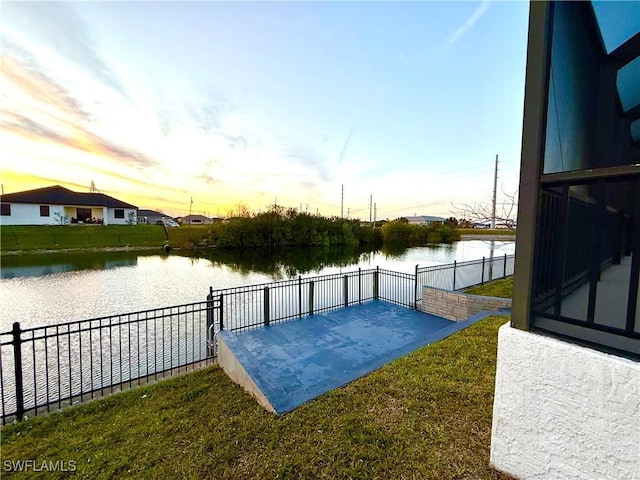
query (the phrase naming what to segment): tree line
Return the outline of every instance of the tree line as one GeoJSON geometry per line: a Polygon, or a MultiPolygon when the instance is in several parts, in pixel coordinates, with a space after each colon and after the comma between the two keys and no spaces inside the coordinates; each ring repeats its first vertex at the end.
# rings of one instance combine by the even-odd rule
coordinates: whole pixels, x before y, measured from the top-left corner
{"type": "Polygon", "coordinates": [[[374,227],[357,219],[348,219],[337,217],[324,217],[274,205],[264,212],[254,214],[246,213],[241,216],[232,217],[212,225],[209,234],[210,242],[221,248],[243,249],[248,248],[272,248],[306,246],[320,247],[339,246],[380,246],[387,243],[400,244],[412,246],[434,243],[450,242],[456,239],[455,227],[440,224],[420,225],[410,225],[406,219],[400,219],[385,223],[382,227],[374,227]]]}

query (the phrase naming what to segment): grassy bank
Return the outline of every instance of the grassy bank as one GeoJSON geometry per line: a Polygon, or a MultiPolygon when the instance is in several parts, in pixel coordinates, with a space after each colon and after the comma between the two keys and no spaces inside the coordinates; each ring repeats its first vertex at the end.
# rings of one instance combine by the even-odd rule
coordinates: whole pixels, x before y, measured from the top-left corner
{"type": "Polygon", "coordinates": [[[478,286],[470,288],[463,292],[474,295],[481,295],[505,298],[511,298],[513,289],[513,277],[508,277],[478,286]]]}
{"type": "MultiPolygon", "coordinates": [[[[3,252],[14,251],[57,250],[87,248],[106,248],[163,246],[167,240],[164,227],[156,225],[110,225],[106,226],[96,225],[66,225],[62,226],[3,226],[0,230],[0,248],[3,252]]],[[[183,226],[169,229],[169,242],[172,247],[181,248],[186,248],[192,243],[198,243],[209,234],[207,226],[183,226]]]]}
{"type": "MultiPolygon", "coordinates": [[[[507,478],[488,466],[498,327],[507,321],[507,317],[491,317],[436,344],[424,347],[344,387],[330,392],[282,417],[277,417],[267,412],[215,367],[129,391],[43,417],[38,417],[2,429],[2,461],[33,459],[39,464],[44,461],[73,461],[77,468],[75,475],[93,478],[213,478],[237,479],[290,478],[371,478],[486,479],[507,478]]],[[[53,473],[50,478],[64,477],[64,473],[53,473]]]]}
{"type": "Polygon", "coordinates": [[[506,229],[485,229],[463,228],[458,228],[456,232],[460,235],[488,235],[492,236],[499,235],[512,235],[515,237],[516,233],[514,230],[506,229]]]}

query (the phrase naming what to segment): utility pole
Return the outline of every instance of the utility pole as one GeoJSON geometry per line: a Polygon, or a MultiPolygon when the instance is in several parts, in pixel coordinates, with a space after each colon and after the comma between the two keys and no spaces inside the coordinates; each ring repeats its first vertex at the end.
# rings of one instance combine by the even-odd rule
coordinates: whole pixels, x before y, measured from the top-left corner
{"type": "Polygon", "coordinates": [[[343,212],[344,206],[344,186],[342,183],[341,188],[341,218],[344,218],[344,210],[343,212]]]}
{"type": "Polygon", "coordinates": [[[372,197],[372,193],[370,196],[370,203],[369,201],[370,209],[370,226],[372,223],[372,210],[373,206],[372,197]]]}
{"type": "Polygon", "coordinates": [[[374,228],[375,228],[377,221],[377,203],[374,203],[374,228]]]}
{"type": "Polygon", "coordinates": [[[491,228],[495,230],[496,224],[496,213],[497,191],[498,165],[498,156],[496,153],[495,162],[495,170],[494,177],[493,194],[492,209],[491,228]]]}

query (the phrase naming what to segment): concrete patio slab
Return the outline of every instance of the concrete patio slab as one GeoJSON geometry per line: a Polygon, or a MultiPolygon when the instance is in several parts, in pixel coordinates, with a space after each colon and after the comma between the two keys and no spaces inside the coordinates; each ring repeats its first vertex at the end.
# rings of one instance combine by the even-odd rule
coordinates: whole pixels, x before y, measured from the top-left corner
{"type": "Polygon", "coordinates": [[[255,329],[240,331],[223,331],[219,333],[218,362],[231,378],[256,397],[257,401],[271,412],[283,414],[328,391],[346,384],[420,347],[440,340],[472,324],[489,314],[477,315],[465,321],[456,322],[382,301],[373,301],[367,303],[255,329]]]}

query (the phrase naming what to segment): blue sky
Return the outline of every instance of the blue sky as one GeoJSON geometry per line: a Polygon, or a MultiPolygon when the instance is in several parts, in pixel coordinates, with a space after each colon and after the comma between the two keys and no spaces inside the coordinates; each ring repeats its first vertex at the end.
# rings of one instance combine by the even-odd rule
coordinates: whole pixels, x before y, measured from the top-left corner
{"type": "Polygon", "coordinates": [[[158,209],[172,215],[187,214],[193,197],[192,212],[223,216],[243,204],[255,211],[277,204],[329,215],[340,215],[341,188],[344,184],[344,214],[368,219],[370,194],[377,207],[378,219],[417,214],[450,216],[455,204],[485,202],[491,198],[494,155],[500,154],[499,186],[512,194],[518,186],[528,12],[527,2],[426,2],[193,2],[1,3],[2,59],[0,138],[3,148],[0,170],[5,193],[56,184],[85,192],[92,181],[103,192],[145,208],[158,209]]]}

